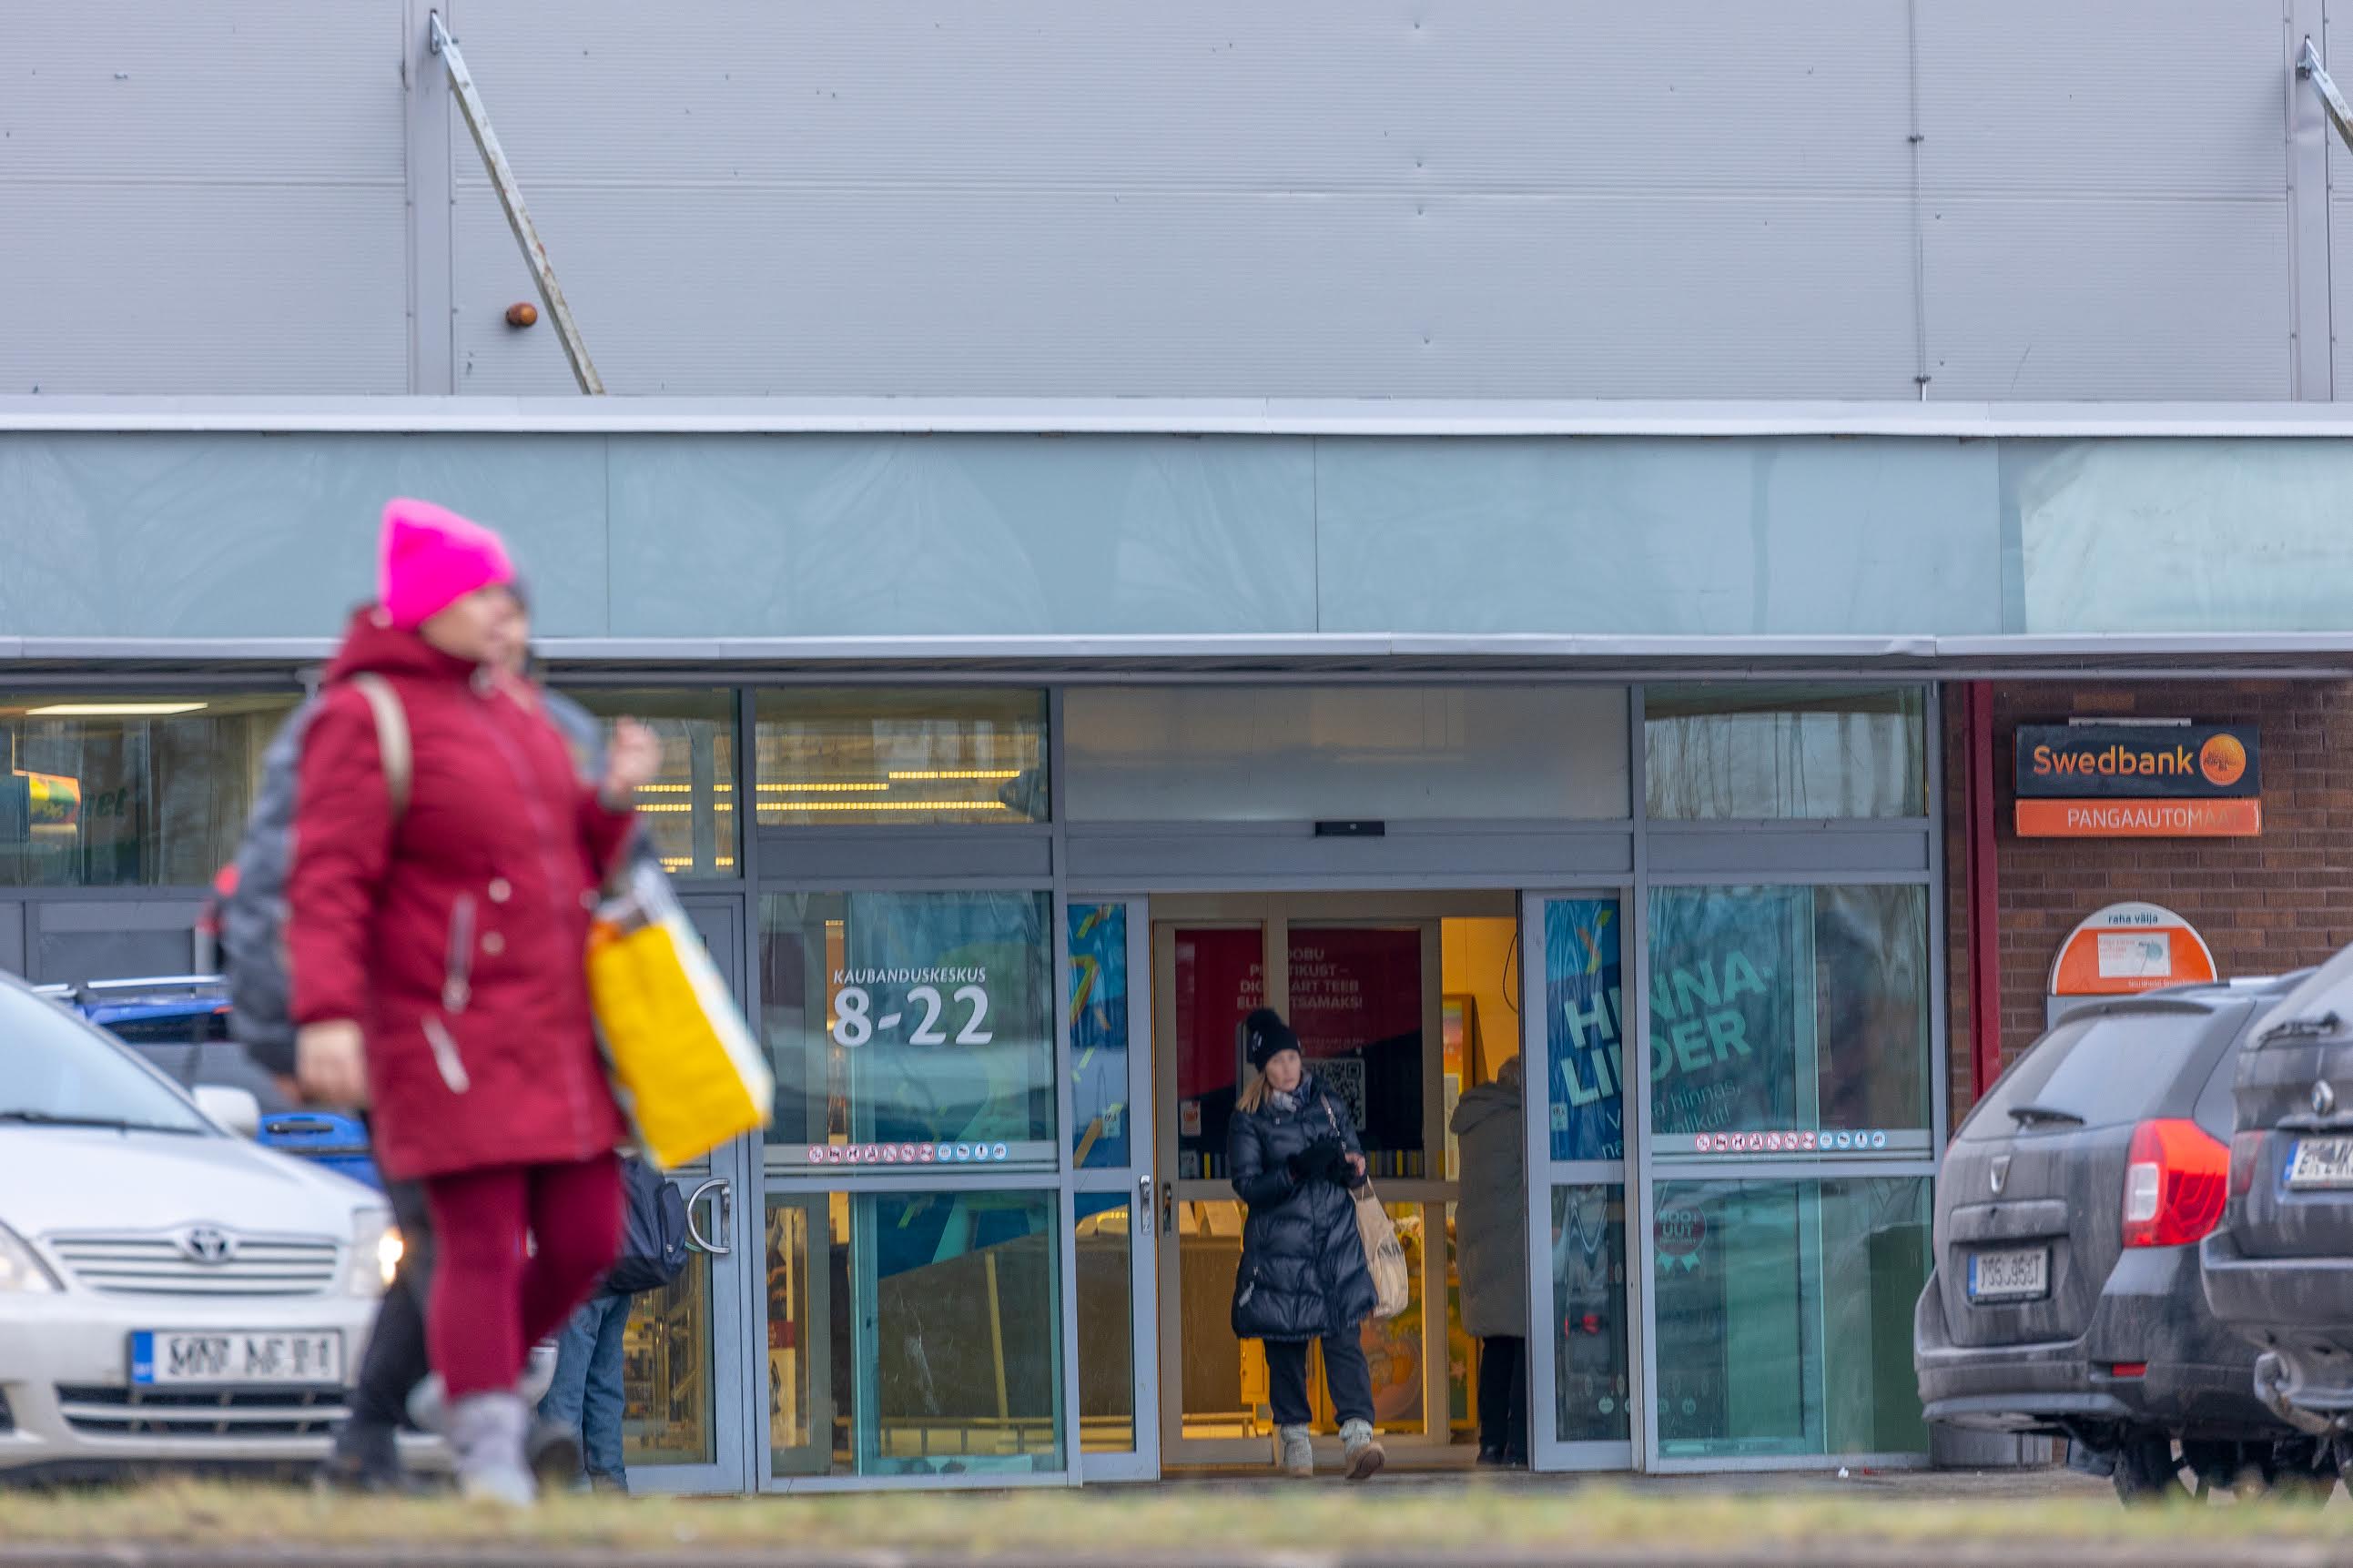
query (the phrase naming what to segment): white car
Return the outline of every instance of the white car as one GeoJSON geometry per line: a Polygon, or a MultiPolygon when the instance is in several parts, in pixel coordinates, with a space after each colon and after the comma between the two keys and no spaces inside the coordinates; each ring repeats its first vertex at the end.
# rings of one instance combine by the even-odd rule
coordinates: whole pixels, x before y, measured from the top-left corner
{"type": "Polygon", "coordinates": [[[0,976],[0,1480],[117,1472],[123,1466],[297,1465],[322,1458],[345,1410],[375,1307],[397,1263],[400,1243],[383,1197],[360,1183],[246,1142],[166,1079],[106,1034],[15,981],[0,976]]]}

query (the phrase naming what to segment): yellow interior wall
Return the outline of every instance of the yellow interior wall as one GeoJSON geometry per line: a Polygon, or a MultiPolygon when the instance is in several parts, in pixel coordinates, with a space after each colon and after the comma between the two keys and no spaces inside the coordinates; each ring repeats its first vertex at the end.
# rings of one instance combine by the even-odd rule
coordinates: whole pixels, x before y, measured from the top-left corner
{"type": "Polygon", "coordinates": [[[1482,1057],[1471,1077],[1473,1082],[1491,1080],[1503,1062],[1520,1053],[1519,987],[1522,978],[1522,956],[1512,951],[1518,922],[1509,918],[1458,918],[1441,921],[1441,953],[1444,993],[1449,995],[1469,994],[1476,998],[1482,1057]]]}

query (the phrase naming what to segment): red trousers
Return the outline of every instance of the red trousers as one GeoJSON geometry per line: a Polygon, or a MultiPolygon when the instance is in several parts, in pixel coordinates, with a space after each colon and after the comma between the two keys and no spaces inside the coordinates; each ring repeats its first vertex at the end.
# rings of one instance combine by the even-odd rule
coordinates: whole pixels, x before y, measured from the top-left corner
{"type": "Polygon", "coordinates": [[[622,1194],[617,1158],[607,1153],[579,1163],[492,1167],[431,1177],[425,1183],[436,1233],[436,1264],[427,1319],[427,1350],[452,1402],[473,1394],[512,1390],[523,1373],[530,1347],[564,1323],[615,1261],[621,1240],[622,1194]]]}

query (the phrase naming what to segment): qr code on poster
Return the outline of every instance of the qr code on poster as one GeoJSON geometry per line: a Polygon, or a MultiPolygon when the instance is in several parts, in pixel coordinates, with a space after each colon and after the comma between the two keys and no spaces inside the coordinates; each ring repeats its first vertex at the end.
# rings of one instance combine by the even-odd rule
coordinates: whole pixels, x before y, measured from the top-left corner
{"type": "Polygon", "coordinates": [[[1354,1129],[1361,1134],[1367,1126],[1366,1064],[1360,1058],[1336,1058],[1318,1061],[1315,1072],[1325,1089],[1347,1109],[1354,1129]]]}

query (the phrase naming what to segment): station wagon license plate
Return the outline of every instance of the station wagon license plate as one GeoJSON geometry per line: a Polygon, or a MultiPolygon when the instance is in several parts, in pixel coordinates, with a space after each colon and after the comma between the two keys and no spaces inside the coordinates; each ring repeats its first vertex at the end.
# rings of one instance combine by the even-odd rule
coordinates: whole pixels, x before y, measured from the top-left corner
{"type": "Polygon", "coordinates": [[[2288,1171],[2287,1184],[2295,1189],[2353,1187],[2353,1138],[2303,1139],[2297,1142],[2288,1171]]]}
{"type": "Polygon", "coordinates": [[[2047,1247],[1978,1253],[1969,1258],[1967,1289],[1972,1301],[2039,1300],[2048,1295],[2050,1254],[2047,1247]]]}
{"type": "Polygon", "coordinates": [[[151,1331],[132,1332],[130,1346],[131,1383],[141,1387],[335,1386],[343,1384],[343,1345],[341,1331],[151,1331]]]}

